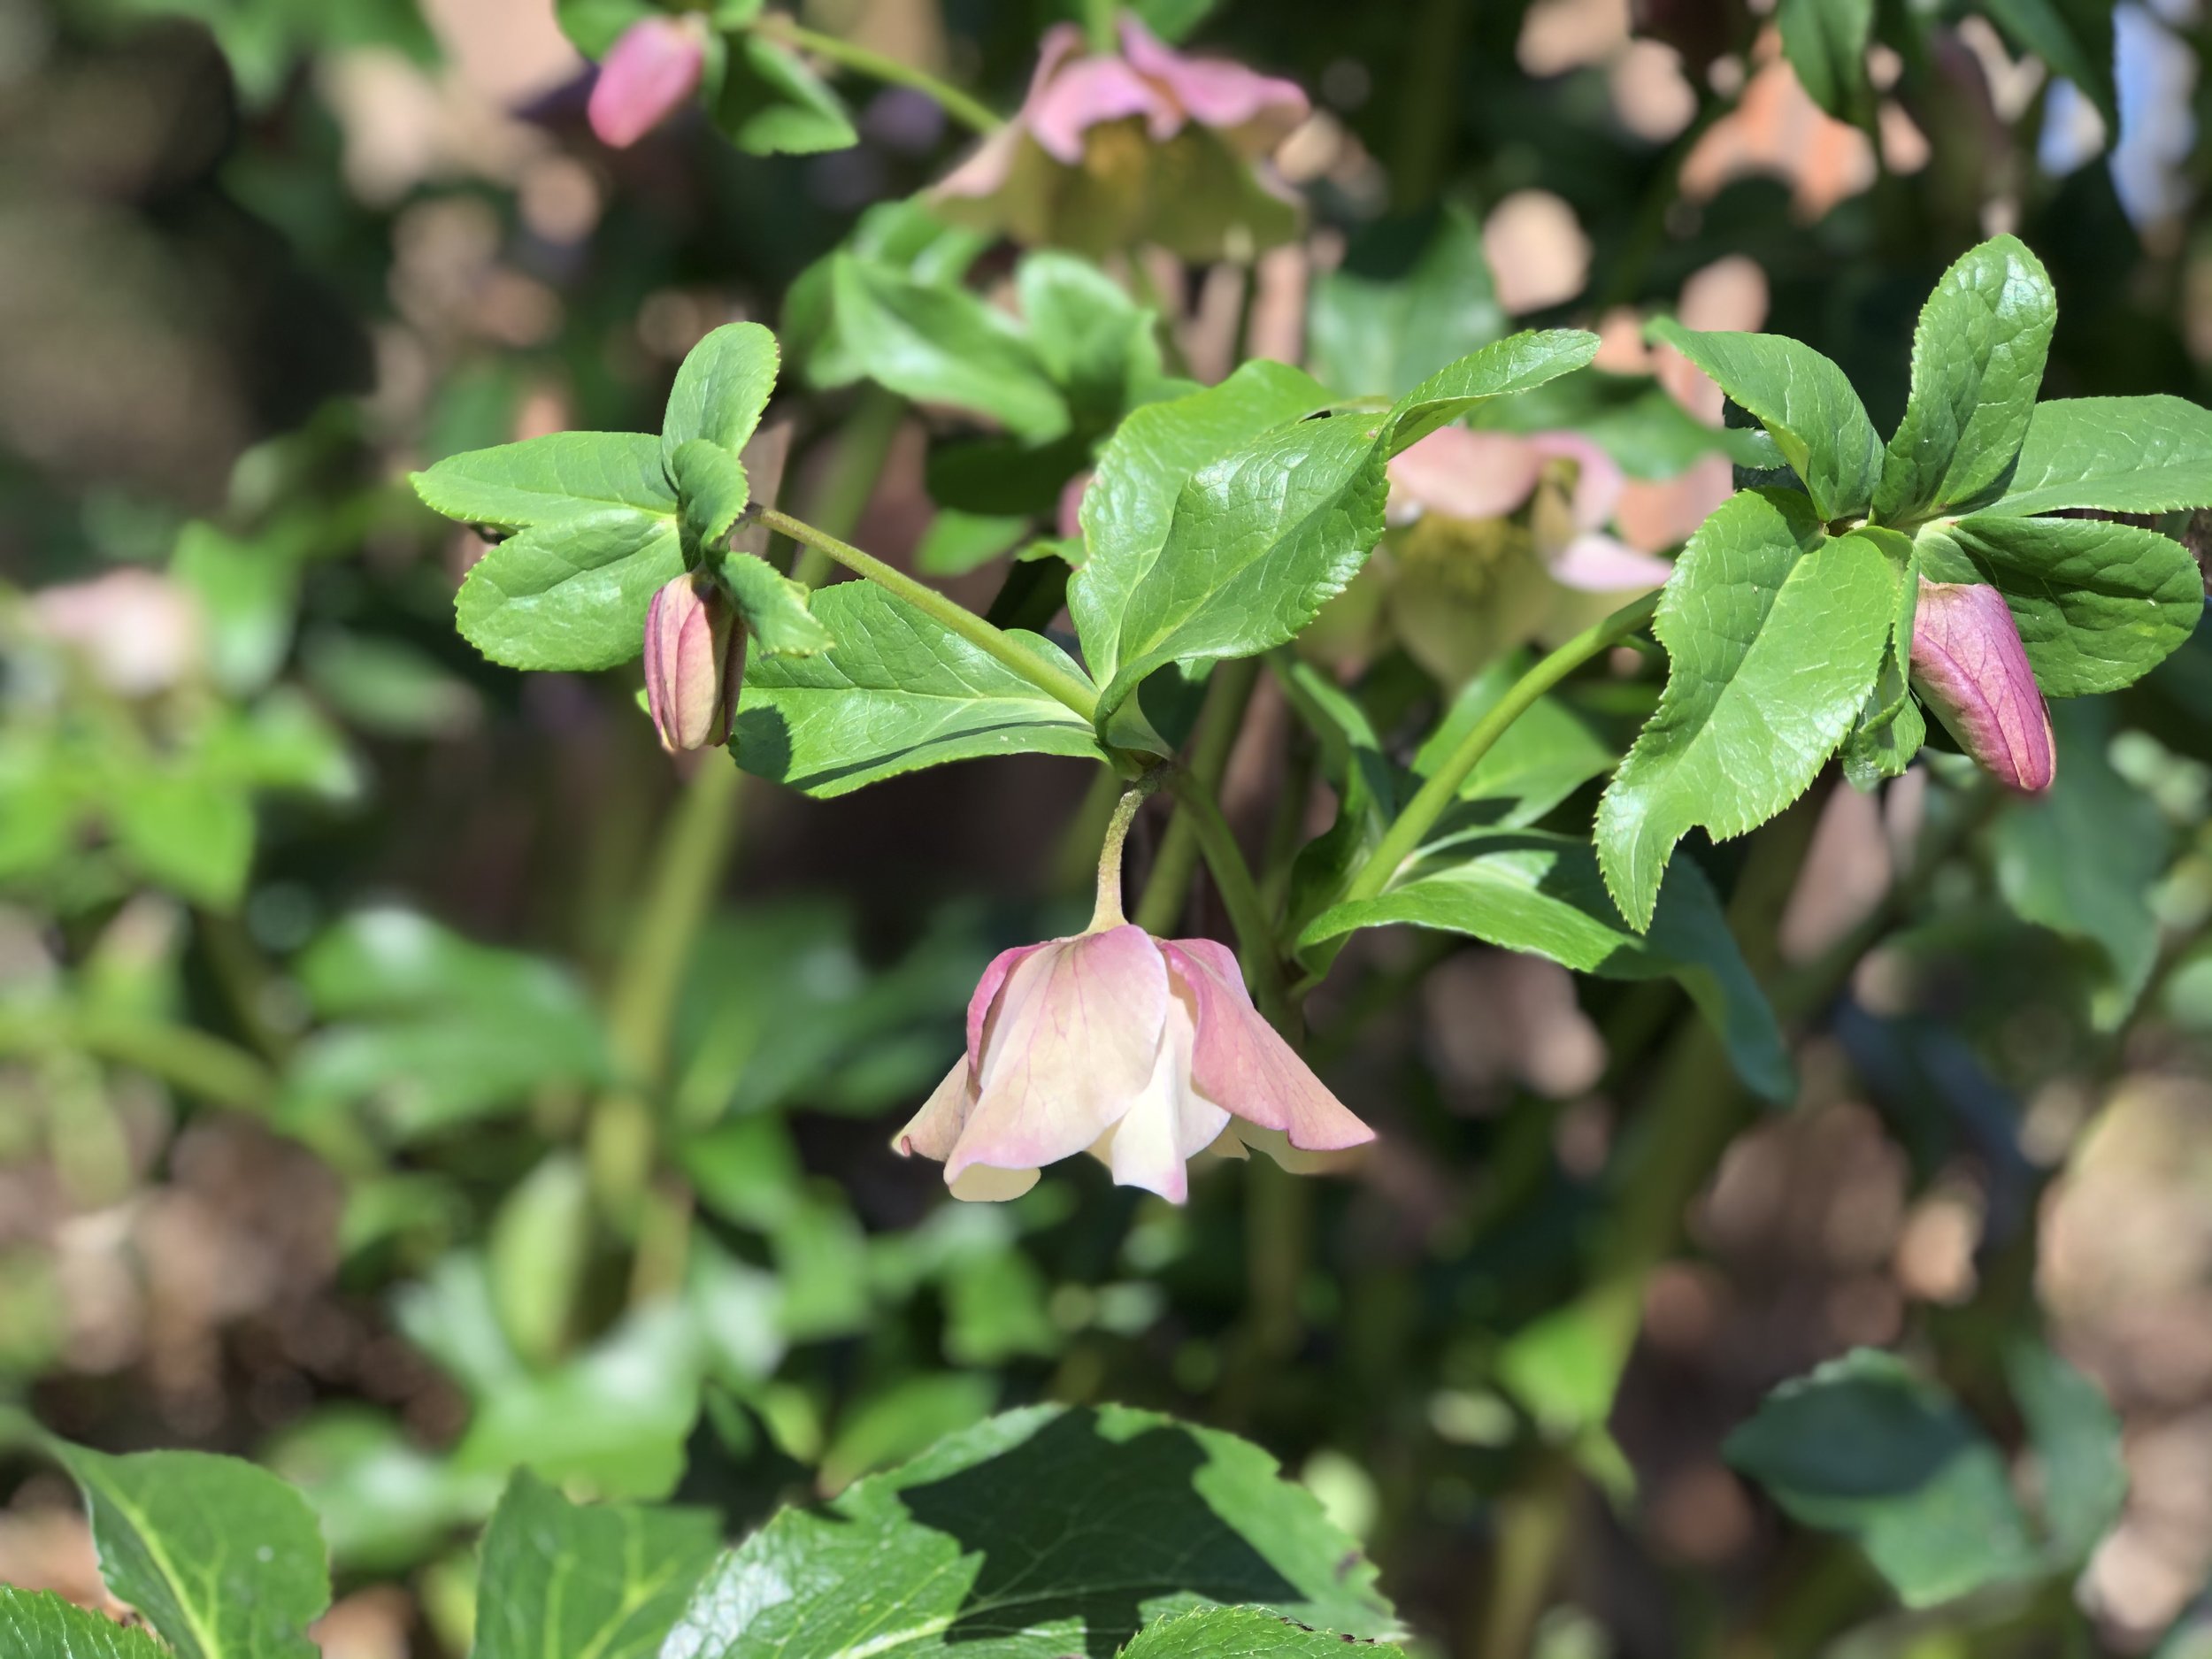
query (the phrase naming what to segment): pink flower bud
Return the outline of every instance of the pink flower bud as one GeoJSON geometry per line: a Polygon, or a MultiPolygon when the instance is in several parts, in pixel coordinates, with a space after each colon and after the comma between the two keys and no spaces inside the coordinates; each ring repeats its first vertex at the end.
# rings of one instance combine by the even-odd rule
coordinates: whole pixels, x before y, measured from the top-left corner
{"type": "Polygon", "coordinates": [[[693,96],[703,75],[706,44],[703,22],[696,18],[656,17],[641,19],[620,35],[602,65],[588,101],[588,120],[600,141],[612,148],[627,148],[670,117],[693,96]]]}
{"type": "Polygon", "coordinates": [[[2055,777],[2055,747],[2045,700],[2032,673],[2016,624],[2002,594],[1986,585],[1936,583],[1920,582],[1910,660],[1912,682],[1966,753],[2006,785],[2027,795],[2048,789],[2055,777]]]}
{"type": "Polygon", "coordinates": [[[668,582],[655,594],[648,609],[644,638],[644,673],[649,712],[664,749],[672,754],[720,745],[726,742],[743,673],[746,636],[729,599],[711,578],[684,575],[668,582]]]}

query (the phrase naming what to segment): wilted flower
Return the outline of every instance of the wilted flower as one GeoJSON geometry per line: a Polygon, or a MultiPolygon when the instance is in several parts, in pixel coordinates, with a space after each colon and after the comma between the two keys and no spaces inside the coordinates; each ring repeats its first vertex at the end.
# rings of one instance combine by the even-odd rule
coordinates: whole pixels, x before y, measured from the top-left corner
{"type": "Polygon", "coordinates": [[[713,578],[687,574],[672,580],[656,592],[648,609],[644,639],[644,672],[649,710],[664,749],[672,753],[720,745],[726,741],[743,672],[746,638],[733,605],[713,578]]]}
{"type": "Polygon", "coordinates": [[[704,19],[695,15],[680,18],[654,15],[634,23],[618,38],[601,65],[588,100],[588,115],[595,134],[610,148],[627,148],[658,126],[692,98],[704,73],[707,42],[704,19]]]}
{"type": "Polygon", "coordinates": [[[205,618],[195,595],[167,577],[149,570],[126,567],[85,581],[47,588],[29,596],[28,610],[33,626],[46,638],[78,652],[98,681],[119,695],[136,698],[167,690],[200,669],[205,654],[205,618]]]}
{"type": "Polygon", "coordinates": [[[901,1154],[941,1160],[954,1196],[977,1200],[1010,1199],[1035,1184],[1040,1166],[1088,1150],[1110,1166],[1116,1184],[1141,1186],[1179,1203],[1187,1195],[1186,1160],[1208,1148],[1237,1157],[1256,1146],[1293,1169],[1314,1165],[1296,1154],[1337,1151],[1371,1141],[1373,1132],[1343,1107],[1254,1008],[1232,952],[1212,940],[1158,941],[1134,925],[1123,923],[1002,953],[987,968],[969,1005],[967,1050],[894,1143],[901,1154]]]}
{"type": "Polygon", "coordinates": [[[1528,641],[1557,643],[1668,579],[1671,565],[1605,533],[1624,482],[1619,467],[1589,440],[1564,431],[1525,436],[1447,426],[1420,440],[1390,462],[1393,579],[1386,604],[1393,628],[1410,656],[1442,680],[1459,684],[1528,641]]]}
{"type": "Polygon", "coordinates": [[[1913,685],[1966,752],[2008,787],[2032,795],[2048,789],[2055,777],[2055,750],[2048,712],[2008,606],[2000,591],[1987,585],[1937,583],[1921,580],[1909,659],[1913,685]]]}
{"type": "Polygon", "coordinates": [[[1122,17],[1120,56],[1087,55],[1081,29],[1067,23],[1048,31],[1028,95],[1014,119],[938,186],[933,196],[943,217],[1024,242],[1069,246],[1094,254],[1156,242],[1188,259],[1213,259],[1233,248],[1247,252],[1289,240],[1296,229],[1296,209],[1259,164],[1310,112],[1308,99],[1295,85],[1229,62],[1187,58],[1165,46],[1133,16],[1122,17]]]}

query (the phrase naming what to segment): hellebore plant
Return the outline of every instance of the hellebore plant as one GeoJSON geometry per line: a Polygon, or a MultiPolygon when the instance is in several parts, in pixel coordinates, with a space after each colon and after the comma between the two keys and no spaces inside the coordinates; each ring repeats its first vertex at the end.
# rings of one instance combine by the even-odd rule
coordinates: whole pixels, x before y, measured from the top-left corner
{"type": "Polygon", "coordinates": [[[1985,585],[1930,582],[1923,578],[1919,584],[1910,654],[1912,684],[1967,754],[2008,787],[2032,795],[2047,790],[2055,778],[2055,749],[2049,715],[2009,608],[2001,592],[1985,585]]]}
{"type": "Polygon", "coordinates": [[[1187,1195],[1187,1160],[1204,1151],[1240,1158],[1256,1147],[1294,1171],[1325,1167],[1330,1155],[1371,1141],[1374,1133],[1340,1104],[1255,1008],[1233,952],[1211,939],[1158,940],[1127,921],[1121,907],[1120,861],[1125,832],[1144,790],[1125,793],[1102,855],[1094,912],[1084,933],[1002,952],[987,967],[968,1006],[966,1050],[914,1118],[894,1139],[895,1150],[941,1161],[954,1197],[986,1201],[1014,1198],[1035,1185],[1041,1166],[1087,1150],[1110,1168],[1116,1184],[1142,1187],[1179,1204],[1187,1195]]]}

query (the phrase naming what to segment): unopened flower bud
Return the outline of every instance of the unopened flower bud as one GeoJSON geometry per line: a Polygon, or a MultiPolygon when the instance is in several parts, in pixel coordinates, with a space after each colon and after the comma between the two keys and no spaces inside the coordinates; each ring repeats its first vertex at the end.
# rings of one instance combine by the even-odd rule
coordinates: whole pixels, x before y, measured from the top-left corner
{"type": "Polygon", "coordinates": [[[612,148],[627,148],[666,119],[690,99],[703,79],[707,48],[702,19],[656,16],[639,20],[620,35],[602,65],[590,95],[588,111],[591,127],[603,142],[612,148]]]}
{"type": "Polygon", "coordinates": [[[668,582],[654,595],[646,617],[643,661],[649,710],[663,747],[671,754],[721,745],[727,741],[743,672],[746,635],[730,600],[714,579],[687,574],[668,582]]]}
{"type": "Polygon", "coordinates": [[[1920,581],[1910,664],[1913,684],[1967,754],[2006,785],[2027,795],[2048,789],[2055,777],[2055,752],[2049,715],[2008,606],[2001,592],[1987,585],[1936,583],[1920,581]]]}

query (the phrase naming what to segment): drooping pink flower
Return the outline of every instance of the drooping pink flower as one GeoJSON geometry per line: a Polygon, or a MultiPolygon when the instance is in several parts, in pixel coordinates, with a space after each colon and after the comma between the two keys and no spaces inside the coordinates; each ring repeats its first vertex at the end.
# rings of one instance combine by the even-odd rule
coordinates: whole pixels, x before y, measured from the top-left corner
{"type": "Polygon", "coordinates": [[[1014,1198],[1034,1184],[1041,1166],[1087,1150],[1109,1165],[1116,1184],[1140,1186],[1179,1203],[1187,1195],[1187,1160],[1207,1148],[1238,1156],[1256,1146],[1291,1168],[1311,1167],[1300,1155],[1340,1151],[1372,1140],[1372,1131],[1342,1106],[1255,1009],[1232,952],[1212,940],[1162,941],[1118,918],[1118,908],[1087,933],[1003,952],[988,966],[969,1005],[966,1051],[893,1144],[901,1154],[941,1160],[952,1194],[971,1201],[1014,1198]]]}
{"type": "Polygon", "coordinates": [[[2030,665],[2014,618],[2001,593],[1987,585],[1938,583],[1921,579],[1909,664],[1913,685],[1967,753],[2006,786],[2031,795],[2047,790],[2055,779],[2055,747],[2047,704],[2030,665]]]}
{"type": "Polygon", "coordinates": [[[649,710],[664,749],[672,753],[718,746],[726,742],[743,673],[746,637],[731,603],[712,577],[687,575],[672,580],[656,592],[649,606],[644,634],[644,674],[649,710]]]}
{"type": "Polygon", "coordinates": [[[588,99],[588,112],[592,129],[603,142],[614,149],[628,148],[680,109],[696,91],[704,72],[707,42],[704,19],[694,15],[683,17],[653,16],[634,23],[619,36],[601,65],[588,99]]]}
{"type": "Polygon", "coordinates": [[[1048,30],[1025,104],[1007,127],[989,138],[932,193],[943,216],[1026,242],[1070,246],[1095,253],[1155,242],[1187,258],[1212,259],[1234,242],[1248,251],[1281,242],[1295,233],[1295,204],[1257,165],[1310,113],[1310,102],[1296,85],[1227,61],[1189,58],[1160,42],[1133,15],[1123,15],[1120,55],[1089,55],[1081,29],[1065,23],[1048,30]]]}

